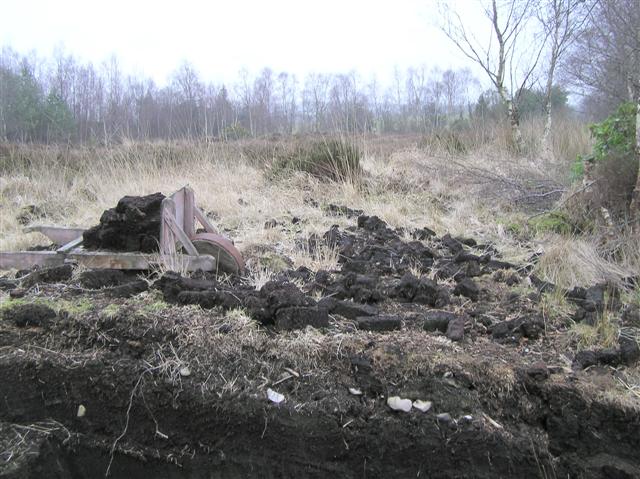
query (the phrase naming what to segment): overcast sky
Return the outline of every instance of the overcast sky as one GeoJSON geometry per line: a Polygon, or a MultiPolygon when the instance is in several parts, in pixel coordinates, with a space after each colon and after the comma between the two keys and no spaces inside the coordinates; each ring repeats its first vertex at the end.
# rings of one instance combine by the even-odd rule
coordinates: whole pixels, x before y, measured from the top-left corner
{"type": "MultiPolygon", "coordinates": [[[[234,81],[244,66],[253,74],[265,67],[297,74],[301,78],[309,72],[346,73],[354,69],[366,79],[375,73],[382,82],[388,81],[395,66],[401,69],[422,64],[442,68],[471,66],[438,28],[438,10],[436,0],[228,0],[219,1],[189,0],[172,1],[123,0],[2,0],[0,19],[0,41],[22,53],[34,50],[41,56],[50,56],[56,48],[62,47],[82,60],[99,64],[114,53],[120,59],[125,72],[148,75],[161,85],[184,59],[193,64],[205,79],[217,82],[234,81]]],[[[463,17],[479,31],[484,27],[477,0],[456,0],[463,17]]]]}

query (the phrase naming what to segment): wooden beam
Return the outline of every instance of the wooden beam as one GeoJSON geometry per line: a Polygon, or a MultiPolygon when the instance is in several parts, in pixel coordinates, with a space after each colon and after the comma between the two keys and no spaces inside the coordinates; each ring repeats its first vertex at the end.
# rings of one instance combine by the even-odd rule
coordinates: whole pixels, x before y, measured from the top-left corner
{"type": "Polygon", "coordinates": [[[78,228],[38,225],[23,228],[23,232],[39,232],[46,236],[56,245],[63,245],[82,235],[86,229],[84,228],[78,228]]]}
{"type": "Polygon", "coordinates": [[[215,271],[216,259],[209,255],[190,256],[186,255],[176,255],[172,256],[137,253],[120,253],[93,251],[84,251],[80,250],[67,253],[58,253],[54,251],[20,252],[0,252],[0,270],[28,268],[37,265],[41,267],[59,266],[70,260],[91,269],[103,269],[107,268],[129,270],[149,270],[153,265],[163,264],[178,264],[188,271],[202,270],[207,271],[215,271]]]}
{"type": "Polygon", "coordinates": [[[216,262],[212,256],[206,255],[199,256],[179,255],[159,255],[136,253],[88,252],[89,251],[71,252],[67,254],[68,259],[76,262],[88,268],[95,269],[104,269],[145,270],[149,269],[154,265],[163,264],[173,264],[178,263],[184,266],[185,270],[192,271],[200,269],[204,271],[214,271],[216,262]]]}
{"type": "Polygon", "coordinates": [[[176,239],[169,225],[168,218],[171,217],[175,217],[175,204],[172,198],[166,198],[162,201],[161,210],[161,214],[160,247],[160,252],[163,254],[171,254],[175,253],[175,247],[176,239]]]}
{"type": "Polygon", "coordinates": [[[64,264],[65,256],[54,251],[34,251],[32,252],[0,252],[0,270],[19,269],[25,269],[34,266],[46,267],[57,266],[64,264]]]}
{"type": "Polygon", "coordinates": [[[56,253],[60,254],[65,253],[78,246],[83,242],[83,236],[79,236],[79,237],[73,240],[62,246],[56,250],[56,253]]]}
{"type": "Polygon", "coordinates": [[[201,224],[204,228],[205,228],[206,232],[211,233],[218,234],[217,230],[215,228],[208,220],[202,211],[194,205],[194,213],[195,217],[201,224]]]}
{"type": "Polygon", "coordinates": [[[184,187],[183,187],[170,196],[173,201],[174,201],[175,207],[173,214],[174,219],[177,226],[182,230],[184,230],[184,224],[185,202],[185,191],[184,187]]]}
{"type": "Polygon", "coordinates": [[[193,190],[188,186],[184,188],[184,208],[183,225],[183,229],[186,235],[191,239],[195,234],[195,214],[194,210],[195,206],[195,196],[193,190]]]}
{"type": "Polygon", "coordinates": [[[167,224],[175,236],[183,246],[188,254],[194,256],[198,256],[198,251],[182,229],[177,225],[174,218],[169,215],[167,215],[164,220],[167,224]]]}

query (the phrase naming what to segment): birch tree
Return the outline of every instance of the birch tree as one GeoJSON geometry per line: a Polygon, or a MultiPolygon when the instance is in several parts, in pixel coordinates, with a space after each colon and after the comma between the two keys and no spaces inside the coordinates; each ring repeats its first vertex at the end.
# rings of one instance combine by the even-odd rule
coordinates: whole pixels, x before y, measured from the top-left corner
{"type": "Polygon", "coordinates": [[[544,47],[544,39],[539,38],[536,46],[530,26],[534,7],[536,3],[532,0],[491,0],[489,4],[484,6],[484,14],[490,34],[489,40],[485,43],[479,42],[474,34],[465,23],[458,12],[450,8],[449,3],[440,3],[445,22],[442,29],[464,55],[481,67],[488,77],[503,103],[510,126],[513,145],[520,152],[524,151],[525,146],[520,127],[520,120],[516,106],[518,97],[533,81],[544,47]]]}
{"type": "Polygon", "coordinates": [[[590,11],[593,7],[593,2],[588,3],[584,0],[546,0],[540,7],[537,16],[549,45],[549,54],[545,90],[545,124],[542,139],[542,153],[544,157],[551,158],[552,152],[550,137],[553,122],[552,111],[552,91],[556,75],[556,71],[562,59],[574,40],[580,33],[588,17],[590,11]]]}

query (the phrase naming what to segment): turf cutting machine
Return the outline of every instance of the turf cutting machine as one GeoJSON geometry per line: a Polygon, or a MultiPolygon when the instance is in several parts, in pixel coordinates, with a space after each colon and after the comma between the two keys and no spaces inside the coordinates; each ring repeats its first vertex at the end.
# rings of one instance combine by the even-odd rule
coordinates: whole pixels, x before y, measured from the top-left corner
{"type": "Polygon", "coordinates": [[[182,188],[163,200],[161,206],[161,225],[159,235],[159,252],[155,254],[136,252],[121,252],[88,250],[82,247],[84,228],[49,226],[33,226],[25,228],[25,232],[40,232],[49,238],[58,248],[52,251],[0,252],[0,270],[29,268],[35,266],[46,267],[60,265],[69,262],[76,263],[91,269],[107,268],[129,270],[147,270],[160,263],[175,265],[178,260],[181,268],[191,272],[197,270],[235,274],[241,274],[244,269],[244,262],[240,253],[230,240],[218,233],[203,213],[195,204],[195,196],[193,190],[187,186],[182,188]],[[204,232],[197,232],[196,227],[197,222],[201,225],[204,232]]]}

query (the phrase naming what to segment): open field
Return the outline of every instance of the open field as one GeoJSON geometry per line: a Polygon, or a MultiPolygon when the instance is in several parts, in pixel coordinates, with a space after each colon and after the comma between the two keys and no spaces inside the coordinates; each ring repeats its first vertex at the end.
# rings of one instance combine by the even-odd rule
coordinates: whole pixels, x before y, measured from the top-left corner
{"type": "MultiPolygon", "coordinates": [[[[37,477],[38,472],[56,469],[57,477],[82,477],[93,470],[125,477],[376,477],[640,477],[638,457],[640,416],[640,370],[637,359],[640,334],[640,245],[631,237],[616,237],[614,250],[603,234],[573,235],[539,219],[576,193],[568,172],[576,154],[589,148],[587,133],[577,128],[554,139],[556,161],[541,160],[534,155],[514,158],[499,141],[484,143],[465,137],[471,147],[462,153],[441,139],[412,136],[354,137],[347,139],[362,151],[361,171],[350,171],[338,181],[327,181],[302,172],[284,170],[278,166],[310,138],[198,143],[127,143],[107,148],[0,146],[0,251],[46,246],[43,236],[21,232],[24,225],[38,223],[90,227],[124,195],[168,194],[187,184],[195,190],[199,206],[216,226],[235,241],[248,266],[243,278],[180,277],[163,269],[141,274],[150,289],[118,298],[110,288],[90,289],[78,268],[63,280],[34,284],[20,300],[0,291],[0,372],[8,385],[0,411],[0,472],[3,477],[37,477]],[[328,304],[328,322],[314,325],[303,315],[292,317],[296,327],[285,326],[280,311],[317,312],[328,304]],[[393,411],[386,401],[392,396],[430,402],[430,410],[393,411]],[[28,304],[54,316],[22,324],[15,318],[28,304]],[[266,398],[269,388],[285,396],[279,405],[266,398]],[[286,304],[269,313],[274,301],[286,304]]],[[[3,279],[23,287],[10,270],[3,279]]]]}

